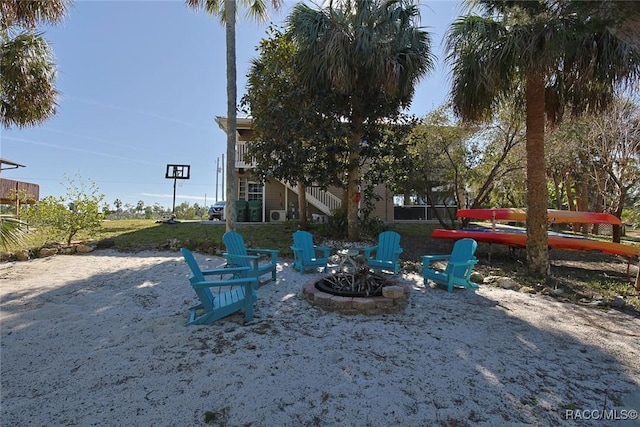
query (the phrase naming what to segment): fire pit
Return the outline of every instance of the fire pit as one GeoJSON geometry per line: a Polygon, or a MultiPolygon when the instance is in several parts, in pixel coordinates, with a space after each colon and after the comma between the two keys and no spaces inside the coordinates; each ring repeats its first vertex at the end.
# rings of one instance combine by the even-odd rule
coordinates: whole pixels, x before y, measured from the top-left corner
{"type": "Polygon", "coordinates": [[[399,311],[406,307],[409,296],[409,287],[395,280],[391,277],[372,272],[367,268],[362,268],[353,273],[341,271],[321,278],[315,278],[307,283],[303,288],[303,295],[310,303],[331,311],[337,311],[347,314],[356,314],[360,313],[369,314],[391,313],[399,311]]]}
{"type": "Polygon", "coordinates": [[[339,272],[329,276],[317,282],[315,286],[321,291],[340,296],[357,297],[382,296],[382,291],[383,287],[393,284],[388,278],[381,274],[368,271],[368,269],[361,269],[352,274],[343,272],[339,272]]]}

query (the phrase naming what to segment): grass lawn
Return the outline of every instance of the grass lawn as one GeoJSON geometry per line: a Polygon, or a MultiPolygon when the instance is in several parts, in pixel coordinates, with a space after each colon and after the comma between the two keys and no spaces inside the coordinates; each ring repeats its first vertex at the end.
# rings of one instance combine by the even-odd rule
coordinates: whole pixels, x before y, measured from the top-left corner
{"type": "MultiPolygon", "coordinates": [[[[640,312],[640,300],[633,284],[638,259],[632,262],[630,271],[627,259],[597,252],[587,252],[550,250],[551,276],[544,280],[536,280],[528,276],[525,265],[526,255],[524,250],[510,250],[504,246],[480,243],[476,254],[480,261],[475,270],[485,276],[502,276],[511,277],[534,292],[550,293],[558,297],[580,302],[609,301],[621,296],[625,299],[627,308],[640,312]]],[[[92,240],[97,242],[99,248],[111,248],[121,251],[164,250],[175,250],[183,246],[202,253],[219,254],[225,251],[222,239],[225,229],[225,223],[220,221],[185,221],[175,224],[157,223],[153,220],[116,220],[104,222],[101,230],[92,240]]],[[[401,257],[404,269],[421,272],[420,255],[450,253],[454,241],[430,238],[432,230],[440,227],[436,224],[402,223],[387,226],[401,234],[401,245],[404,250],[401,257]]],[[[291,257],[292,233],[298,229],[298,222],[291,221],[277,224],[243,223],[237,224],[237,231],[242,234],[248,247],[279,249],[281,257],[291,257]]],[[[326,225],[314,224],[310,230],[318,244],[332,239],[333,231],[326,225]]],[[[43,247],[48,237],[31,233],[27,246],[33,248],[43,247]]],[[[634,230],[630,230],[622,243],[640,246],[640,235],[634,230]]],[[[362,234],[363,240],[373,244],[378,236],[362,234]]]]}

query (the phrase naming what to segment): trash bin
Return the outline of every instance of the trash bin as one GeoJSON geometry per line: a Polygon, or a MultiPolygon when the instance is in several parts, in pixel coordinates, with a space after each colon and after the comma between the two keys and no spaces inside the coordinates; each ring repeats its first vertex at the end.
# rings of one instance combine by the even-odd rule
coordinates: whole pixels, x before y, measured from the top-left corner
{"type": "Polygon", "coordinates": [[[238,222],[247,222],[248,220],[248,205],[247,201],[243,200],[237,200],[235,203],[237,217],[236,220],[238,222]]]}
{"type": "Polygon", "coordinates": [[[248,213],[250,222],[262,222],[262,200],[253,200],[248,202],[248,213]]]}

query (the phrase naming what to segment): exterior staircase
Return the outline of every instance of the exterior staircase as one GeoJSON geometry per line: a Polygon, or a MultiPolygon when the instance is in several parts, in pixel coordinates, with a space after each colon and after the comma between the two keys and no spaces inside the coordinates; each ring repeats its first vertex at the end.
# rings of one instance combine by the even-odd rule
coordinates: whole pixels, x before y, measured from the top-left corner
{"type": "MultiPolygon", "coordinates": [[[[319,187],[312,187],[306,187],[306,193],[307,201],[319,210],[326,215],[330,215],[332,210],[334,210],[340,207],[342,202],[341,198],[328,191],[323,190],[319,187]]],[[[238,141],[236,145],[236,168],[241,169],[245,168],[248,169],[255,167],[254,159],[249,156],[248,149],[248,142],[242,141],[243,142],[238,141]]],[[[290,183],[281,181],[285,186],[296,194],[298,194],[297,184],[292,186],[290,183]]]]}
{"type": "MultiPolygon", "coordinates": [[[[312,187],[306,187],[306,195],[307,201],[325,214],[330,215],[332,210],[339,208],[341,206],[342,200],[337,196],[330,192],[323,190],[319,187],[312,187]]],[[[291,190],[296,194],[298,194],[298,189],[297,185],[292,185],[288,182],[284,182],[285,186],[291,190]]]]}

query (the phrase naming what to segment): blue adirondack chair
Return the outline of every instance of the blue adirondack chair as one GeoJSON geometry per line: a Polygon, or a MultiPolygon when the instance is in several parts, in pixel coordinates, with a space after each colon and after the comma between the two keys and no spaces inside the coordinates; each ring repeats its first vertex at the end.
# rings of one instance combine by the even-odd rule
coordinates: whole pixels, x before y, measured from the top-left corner
{"type": "Polygon", "coordinates": [[[228,268],[201,270],[192,252],[182,247],[181,252],[191,271],[189,281],[200,301],[198,305],[189,308],[190,313],[189,320],[185,325],[204,324],[209,324],[243,309],[245,322],[253,321],[253,304],[257,300],[256,289],[258,285],[257,277],[244,277],[240,275],[250,270],[248,267],[228,268]],[[222,276],[230,276],[230,278],[223,279],[222,276]],[[216,280],[213,276],[219,276],[216,280]]]}
{"type": "Polygon", "coordinates": [[[243,274],[248,276],[257,278],[260,285],[276,280],[276,273],[277,261],[279,250],[263,249],[247,249],[244,242],[242,235],[233,231],[228,231],[223,236],[223,241],[227,249],[223,255],[230,267],[249,267],[249,271],[243,274]],[[261,253],[267,255],[270,260],[266,263],[260,263],[260,257],[261,253]],[[260,277],[271,272],[271,278],[261,282],[260,277]]]}
{"type": "Polygon", "coordinates": [[[385,270],[393,272],[394,275],[398,273],[400,266],[399,257],[403,250],[400,246],[400,236],[397,232],[391,231],[386,231],[379,234],[378,241],[378,245],[364,248],[364,256],[369,268],[375,271],[385,270]]]}
{"type": "Polygon", "coordinates": [[[327,269],[328,258],[330,254],[330,248],[325,246],[314,245],[313,239],[313,235],[306,231],[300,230],[293,233],[293,240],[294,244],[290,247],[294,255],[294,269],[299,269],[303,275],[307,269],[312,269],[322,268],[325,273],[327,269]]]}
{"type": "Polygon", "coordinates": [[[439,284],[447,286],[448,292],[453,292],[454,286],[477,289],[478,285],[470,280],[470,276],[474,267],[478,261],[474,255],[477,247],[477,243],[474,239],[466,238],[455,242],[451,255],[430,255],[422,256],[423,266],[423,278],[426,285],[427,280],[431,280],[439,284]],[[439,260],[449,260],[444,271],[438,271],[430,268],[430,262],[439,260]]]}

